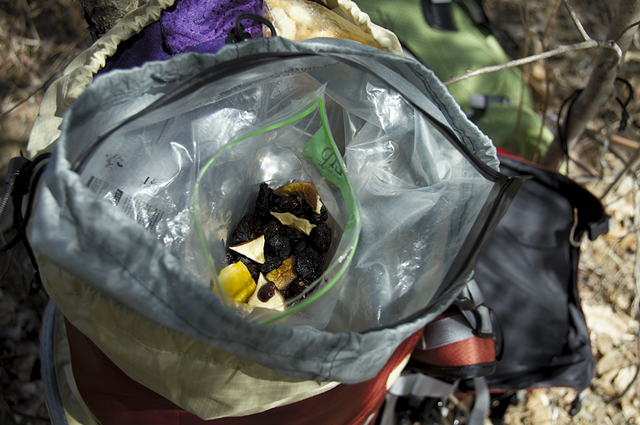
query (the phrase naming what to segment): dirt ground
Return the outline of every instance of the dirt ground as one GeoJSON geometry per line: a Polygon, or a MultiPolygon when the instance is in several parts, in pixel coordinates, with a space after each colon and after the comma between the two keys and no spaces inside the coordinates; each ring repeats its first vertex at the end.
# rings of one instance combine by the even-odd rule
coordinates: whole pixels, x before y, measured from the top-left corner
{"type": "MultiPolygon", "coordinates": [[[[621,107],[613,98],[590,123],[571,154],[568,174],[600,196],[613,221],[613,230],[593,242],[583,241],[579,288],[590,331],[597,371],[580,413],[572,417],[567,413],[576,391],[561,388],[543,389],[520,393],[518,404],[510,407],[506,416],[507,424],[619,424],[640,423],[640,388],[636,379],[638,370],[638,288],[640,244],[640,205],[637,168],[628,165],[640,148],[640,89],[636,91],[627,108],[630,118],[626,129],[619,132],[621,107]]],[[[60,75],[67,64],[90,44],[87,26],[80,15],[78,3],[71,0],[0,0],[0,172],[3,176],[9,160],[24,149],[44,91],[60,75]]],[[[19,246],[0,256],[0,424],[47,424],[48,418],[40,374],[39,333],[42,315],[47,298],[42,292],[36,296],[25,295],[33,272],[24,252],[19,246]]],[[[496,29],[496,35],[507,52],[514,58],[522,57],[524,52],[537,53],[551,47],[580,41],[580,36],[561,2],[554,0],[486,0],[485,9],[496,29]]],[[[527,67],[525,74],[535,96],[537,110],[552,130],[562,101],[585,85],[597,54],[596,49],[571,52],[527,67]]],[[[577,0],[571,2],[586,30],[593,38],[604,39],[613,15],[612,2],[577,0]]],[[[634,41],[618,74],[637,88],[640,78],[640,38],[636,29],[634,41]]],[[[11,236],[9,207],[0,217],[1,230],[7,241],[11,236]]],[[[622,89],[617,96],[627,97],[622,89]]]]}

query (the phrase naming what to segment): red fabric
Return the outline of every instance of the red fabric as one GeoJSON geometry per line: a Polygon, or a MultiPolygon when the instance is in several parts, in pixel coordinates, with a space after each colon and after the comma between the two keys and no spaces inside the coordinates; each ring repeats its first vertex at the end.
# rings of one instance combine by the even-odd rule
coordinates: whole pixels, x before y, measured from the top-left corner
{"type": "Polygon", "coordinates": [[[531,165],[540,169],[551,171],[557,173],[558,171],[550,167],[537,163],[533,162],[530,160],[521,157],[515,154],[504,148],[500,147],[496,147],[498,158],[502,157],[512,159],[524,163],[531,165]]]}
{"type": "Polygon", "coordinates": [[[535,165],[539,165],[530,161],[519,156],[504,148],[500,147],[496,147],[496,149],[498,157],[504,157],[509,158],[520,161],[535,165]]]}
{"type": "Polygon", "coordinates": [[[386,383],[390,373],[411,351],[419,339],[422,331],[416,333],[402,343],[395,351],[387,363],[375,378],[358,384],[342,384],[335,388],[319,395],[292,404],[271,409],[258,414],[242,417],[230,417],[206,421],[184,410],[173,403],[128,377],[95,346],[92,341],[66,321],[73,373],[82,398],[102,425],[143,425],[147,424],[160,425],[280,425],[284,423],[288,425],[362,425],[371,414],[375,414],[381,405],[387,392],[386,383]]]}
{"type": "Polygon", "coordinates": [[[495,361],[495,342],[489,338],[472,337],[461,341],[433,349],[428,350],[414,349],[412,355],[412,359],[416,360],[429,365],[438,366],[466,366],[485,363],[489,363],[495,361]]]}

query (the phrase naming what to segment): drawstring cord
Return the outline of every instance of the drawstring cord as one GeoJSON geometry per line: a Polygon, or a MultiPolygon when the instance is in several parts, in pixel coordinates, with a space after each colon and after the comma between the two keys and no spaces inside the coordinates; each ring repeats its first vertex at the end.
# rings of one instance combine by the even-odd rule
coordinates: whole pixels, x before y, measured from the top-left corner
{"type": "Polygon", "coordinates": [[[277,37],[276,31],[273,25],[270,21],[263,17],[259,15],[253,14],[242,14],[237,17],[236,22],[236,26],[229,32],[228,36],[225,40],[225,44],[229,44],[241,42],[247,39],[252,39],[249,33],[245,32],[245,28],[242,24],[242,20],[250,20],[254,21],[259,22],[267,26],[271,32],[271,37],[277,37]]]}

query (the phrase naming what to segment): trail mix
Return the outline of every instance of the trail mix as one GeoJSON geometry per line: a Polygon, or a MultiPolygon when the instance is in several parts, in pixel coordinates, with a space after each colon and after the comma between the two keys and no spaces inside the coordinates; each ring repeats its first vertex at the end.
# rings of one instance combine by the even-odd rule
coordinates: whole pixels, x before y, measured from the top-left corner
{"type": "MultiPolygon", "coordinates": [[[[219,280],[226,295],[241,303],[284,311],[286,303],[299,296],[323,273],[324,255],[329,249],[332,241],[333,232],[327,224],[328,214],[326,207],[322,204],[313,182],[293,182],[273,190],[265,183],[261,183],[253,212],[244,215],[231,236],[230,246],[226,254],[227,266],[220,271],[219,280]]],[[[309,294],[304,294],[296,303],[305,298],[309,294]]]]}

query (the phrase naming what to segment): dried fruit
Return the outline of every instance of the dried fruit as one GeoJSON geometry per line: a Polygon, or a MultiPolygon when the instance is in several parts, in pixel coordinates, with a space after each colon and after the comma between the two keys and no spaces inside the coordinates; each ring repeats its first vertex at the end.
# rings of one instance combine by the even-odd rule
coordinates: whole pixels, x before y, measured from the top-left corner
{"type": "Polygon", "coordinates": [[[301,240],[295,244],[293,250],[295,255],[303,251],[307,246],[307,240],[301,240]]]}
{"type": "Polygon", "coordinates": [[[316,214],[320,214],[323,205],[317,192],[315,185],[311,182],[292,182],[276,189],[275,193],[280,196],[292,196],[296,195],[301,197],[312,209],[316,214]]]}
{"type": "Polygon", "coordinates": [[[286,226],[282,226],[283,230],[281,230],[281,233],[285,235],[290,239],[291,243],[295,245],[299,242],[308,240],[308,236],[304,233],[300,231],[293,227],[286,226]]]}
{"type": "Polygon", "coordinates": [[[249,271],[253,279],[257,282],[260,273],[259,266],[256,262],[253,261],[248,258],[241,255],[237,255],[238,259],[238,261],[240,261],[245,264],[245,265],[249,271]]]}
{"type": "Polygon", "coordinates": [[[250,279],[257,286],[247,304],[270,308],[284,309],[285,300],[297,298],[296,303],[305,297],[299,297],[312,283],[322,275],[324,260],[323,253],[328,251],[332,241],[333,232],[325,222],[328,218],[328,211],[320,200],[314,184],[310,182],[295,182],[280,187],[274,191],[265,183],[261,183],[254,207],[254,211],[242,217],[231,238],[235,245],[230,247],[225,258],[229,264],[233,263],[225,273],[232,277],[222,276],[230,281],[228,295],[235,294],[237,298],[247,299],[249,290],[244,284],[240,285],[236,281],[250,279]],[[241,266],[244,267],[241,274],[242,278],[234,277],[241,266]]]}
{"type": "Polygon", "coordinates": [[[236,228],[232,234],[232,240],[235,245],[240,243],[249,241],[258,237],[261,235],[262,225],[259,220],[258,216],[254,214],[245,214],[241,219],[236,228]]]}
{"type": "MultiPolygon", "coordinates": [[[[289,284],[286,289],[282,291],[283,295],[285,299],[290,300],[297,297],[301,294],[311,285],[312,281],[306,279],[298,278],[289,284]]],[[[306,298],[306,294],[296,301],[298,302],[305,298],[306,298]]]]}
{"type": "Polygon", "coordinates": [[[266,275],[266,278],[274,283],[279,290],[285,289],[292,281],[298,277],[294,270],[295,264],[295,256],[290,256],[289,258],[285,259],[282,263],[277,269],[273,270],[266,275]]]}
{"type": "Polygon", "coordinates": [[[322,275],[322,268],[324,261],[322,254],[313,247],[307,247],[296,256],[295,270],[299,277],[304,279],[308,279],[312,281],[318,278],[322,275]]]}
{"type": "Polygon", "coordinates": [[[284,311],[286,302],[284,297],[278,289],[268,284],[274,284],[266,279],[264,275],[260,274],[257,286],[257,288],[247,303],[248,305],[258,307],[267,308],[280,311],[284,311]],[[261,301],[260,296],[265,297],[271,294],[272,291],[273,295],[269,296],[266,301],[261,301]]]}
{"type": "Polygon", "coordinates": [[[280,232],[283,226],[281,224],[277,219],[273,219],[265,226],[264,227],[264,234],[265,238],[267,241],[271,238],[273,237],[280,232]]]}
{"type": "Polygon", "coordinates": [[[269,281],[261,287],[258,291],[257,295],[259,300],[263,302],[267,302],[268,301],[275,295],[277,287],[276,286],[273,282],[269,281]]]}
{"type": "Polygon", "coordinates": [[[291,249],[292,251],[290,240],[287,236],[279,233],[267,240],[265,246],[265,253],[268,255],[274,255],[283,260],[287,258],[291,255],[291,249]]]}
{"type": "Polygon", "coordinates": [[[295,215],[301,208],[301,204],[297,197],[289,196],[282,196],[284,197],[279,197],[278,208],[280,211],[278,212],[289,212],[295,215]]]}
{"type": "Polygon", "coordinates": [[[260,272],[266,274],[276,269],[282,264],[282,260],[279,257],[270,255],[265,257],[265,261],[264,264],[259,265],[259,268],[260,272]]]}
{"type": "Polygon", "coordinates": [[[279,220],[283,225],[287,226],[291,226],[307,235],[309,235],[311,231],[316,225],[311,224],[308,220],[296,217],[296,216],[290,213],[278,213],[272,211],[271,214],[279,220]]]}
{"type": "Polygon", "coordinates": [[[239,261],[222,269],[218,277],[219,282],[226,296],[231,298],[238,302],[246,302],[254,292],[256,287],[256,284],[249,271],[246,266],[241,262],[239,261]]]}
{"type": "Polygon", "coordinates": [[[255,213],[262,219],[270,219],[269,214],[272,208],[273,202],[277,198],[273,190],[269,188],[266,183],[262,183],[259,188],[259,192],[254,208],[255,213]]]}
{"type": "Polygon", "coordinates": [[[323,206],[320,213],[316,215],[315,211],[311,210],[311,207],[307,207],[304,212],[307,212],[307,216],[310,222],[313,224],[319,225],[320,224],[328,219],[328,210],[323,206]]]}
{"type": "Polygon", "coordinates": [[[248,242],[244,242],[238,245],[232,246],[228,248],[262,265],[265,261],[264,249],[265,243],[265,239],[264,235],[261,236],[248,242]]]}
{"type": "Polygon", "coordinates": [[[332,231],[326,223],[321,223],[315,227],[312,231],[310,235],[312,243],[317,247],[320,252],[325,253],[329,250],[331,244],[332,238],[332,231]]]}

